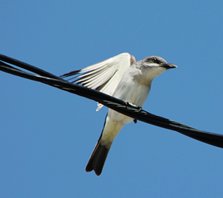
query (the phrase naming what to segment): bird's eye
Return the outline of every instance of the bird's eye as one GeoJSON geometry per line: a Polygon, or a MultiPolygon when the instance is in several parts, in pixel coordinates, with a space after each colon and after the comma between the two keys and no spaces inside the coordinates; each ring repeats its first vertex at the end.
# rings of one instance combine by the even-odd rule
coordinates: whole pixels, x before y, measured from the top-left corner
{"type": "Polygon", "coordinates": [[[154,56],[153,61],[154,63],[161,64],[161,61],[155,57],[154,56]]]}
{"type": "Polygon", "coordinates": [[[151,63],[155,63],[160,64],[161,62],[158,58],[154,57],[150,57],[146,59],[146,62],[151,63]]]}

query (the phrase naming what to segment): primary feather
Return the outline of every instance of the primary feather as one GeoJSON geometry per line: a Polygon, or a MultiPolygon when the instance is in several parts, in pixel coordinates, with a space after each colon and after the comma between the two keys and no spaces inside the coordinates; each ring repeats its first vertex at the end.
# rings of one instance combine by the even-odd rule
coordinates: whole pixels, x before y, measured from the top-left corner
{"type": "MultiPolygon", "coordinates": [[[[70,82],[79,84],[89,88],[94,89],[101,92],[112,96],[122,78],[123,75],[128,69],[131,65],[133,63],[136,61],[134,57],[128,53],[122,53],[120,54],[103,61],[93,65],[87,67],[80,70],[70,72],[61,76],[61,77],[66,78],[70,81],[70,82]]],[[[97,110],[100,110],[103,106],[102,104],[98,104],[98,106],[97,110]]]]}

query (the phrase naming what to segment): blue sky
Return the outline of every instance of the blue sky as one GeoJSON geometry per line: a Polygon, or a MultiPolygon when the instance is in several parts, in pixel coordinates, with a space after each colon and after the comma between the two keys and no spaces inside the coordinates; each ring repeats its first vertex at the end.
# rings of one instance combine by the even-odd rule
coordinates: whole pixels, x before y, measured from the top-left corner
{"type": "MultiPolygon", "coordinates": [[[[20,197],[24,198],[95,197],[155,197],[159,198],[168,197],[175,198],[198,197],[207,198],[211,197],[220,198],[223,193],[222,183],[223,173],[222,169],[223,165],[222,149],[217,148],[191,139],[174,132],[142,123],[126,125],[116,139],[109,154],[102,176],[98,177],[91,173],[86,173],[84,169],[89,157],[100,134],[106,112],[106,108],[99,112],[95,112],[96,106],[95,102],[56,89],[45,85],[5,74],[0,72],[0,88],[1,92],[0,115],[1,124],[0,137],[0,197],[9,198],[20,197]]],[[[55,74],[60,74],[87,66],[122,52],[131,52],[138,60],[148,55],[159,55],[178,65],[178,69],[167,72],[154,81],[150,96],[144,105],[144,109],[203,130],[223,133],[222,121],[223,81],[222,75],[223,69],[222,55],[223,51],[222,1],[148,1],[144,0],[132,1],[85,1],[81,0],[69,1],[27,1],[1,0],[0,20],[1,24],[0,39],[1,39],[0,52],[40,67],[55,74]]]]}

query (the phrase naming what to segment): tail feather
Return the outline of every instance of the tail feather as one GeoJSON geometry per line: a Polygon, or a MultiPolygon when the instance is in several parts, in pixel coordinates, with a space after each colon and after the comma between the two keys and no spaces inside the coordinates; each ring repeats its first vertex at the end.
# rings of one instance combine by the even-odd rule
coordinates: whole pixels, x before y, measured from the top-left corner
{"type": "Polygon", "coordinates": [[[86,167],[86,171],[89,172],[94,170],[95,174],[99,176],[101,173],[106,159],[109,151],[109,148],[108,148],[100,143],[100,141],[99,141],[96,146],[90,158],[86,167]]]}

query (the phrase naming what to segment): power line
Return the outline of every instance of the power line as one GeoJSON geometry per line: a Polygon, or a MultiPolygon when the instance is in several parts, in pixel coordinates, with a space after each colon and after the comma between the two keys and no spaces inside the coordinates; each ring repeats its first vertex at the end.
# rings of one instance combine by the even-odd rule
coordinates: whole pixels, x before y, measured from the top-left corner
{"type": "Polygon", "coordinates": [[[177,122],[171,120],[163,117],[152,114],[140,108],[113,97],[97,91],[92,89],[87,88],[79,85],[70,83],[62,78],[48,72],[44,70],[34,66],[15,59],[4,55],[0,54],[0,70],[7,73],[17,76],[46,84],[60,89],[83,97],[96,101],[110,108],[133,118],[153,125],[172,130],[176,131],[182,134],[206,143],[219,147],[223,148],[223,135],[210,132],[205,132],[177,122]]]}

